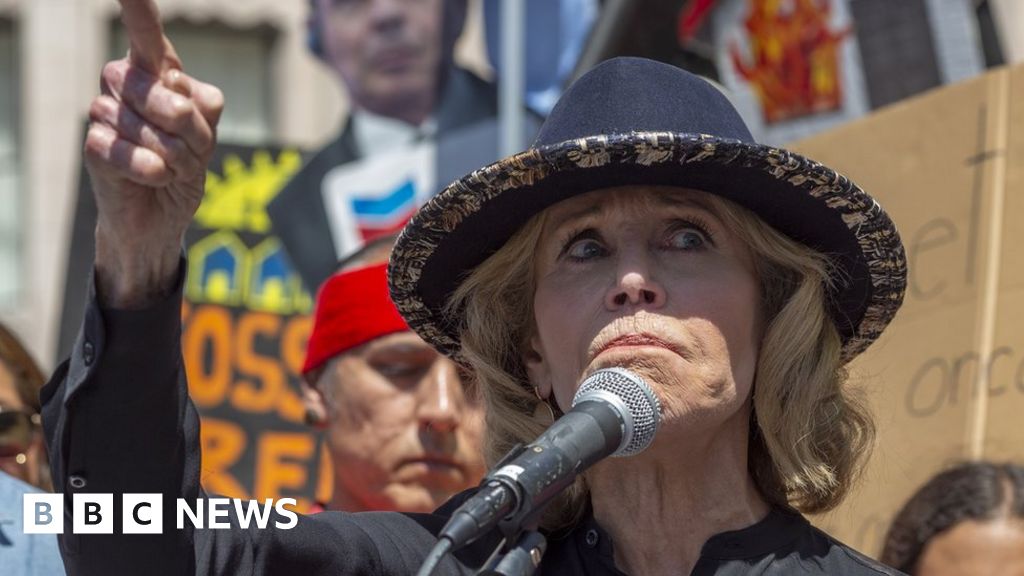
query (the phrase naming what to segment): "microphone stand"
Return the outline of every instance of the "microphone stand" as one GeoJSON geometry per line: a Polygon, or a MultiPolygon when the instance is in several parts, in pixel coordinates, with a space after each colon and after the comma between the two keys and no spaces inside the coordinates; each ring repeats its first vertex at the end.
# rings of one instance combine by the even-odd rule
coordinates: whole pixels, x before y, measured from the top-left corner
{"type": "Polygon", "coordinates": [[[546,550],[547,543],[545,537],[536,530],[529,530],[520,533],[513,546],[503,554],[496,552],[481,570],[477,572],[477,576],[533,576],[546,550]]]}

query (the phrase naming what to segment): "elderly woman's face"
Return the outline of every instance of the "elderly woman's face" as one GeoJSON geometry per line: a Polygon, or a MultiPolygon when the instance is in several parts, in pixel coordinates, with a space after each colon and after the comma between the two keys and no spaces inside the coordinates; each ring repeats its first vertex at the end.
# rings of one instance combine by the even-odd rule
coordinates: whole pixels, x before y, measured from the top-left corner
{"type": "Polygon", "coordinates": [[[617,366],[629,368],[648,380],[663,403],[663,424],[676,420],[711,429],[737,414],[748,398],[754,375],[760,335],[759,291],[749,250],[724,224],[709,202],[707,193],[668,187],[636,186],[594,191],[552,206],[541,234],[536,260],[535,331],[524,359],[531,381],[545,394],[553,392],[561,408],[567,409],[580,382],[596,369],[617,366]]]}

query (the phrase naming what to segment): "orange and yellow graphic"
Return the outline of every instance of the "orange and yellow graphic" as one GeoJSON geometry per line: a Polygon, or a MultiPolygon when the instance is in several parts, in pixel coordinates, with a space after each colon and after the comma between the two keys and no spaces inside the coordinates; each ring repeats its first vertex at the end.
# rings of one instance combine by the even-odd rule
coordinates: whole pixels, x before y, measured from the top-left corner
{"type": "Polygon", "coordinates": [[[273,233],[266,207],[302,162],[296,150],[222,146],[207,176],[205,196],[186,239],[188,256],[181,348],[189,382],[189,393],[201,416],[202,483],[207,492],[240,499],[296,498],[298,512],[308,511],[314,502],[329,502],[333,471],[326,461],[322,438],[303,423],[305,411],[298,386],[312,322],[313,299],[290,264],[281,242],[273,233]]]}
{"type": "Polygon", "coordinates": [[[734,41],[730,47],[730,57],[740,77],[748,83],[759,97],[766,122],[771,123],[840,108],[843,100],[840,78],[840,63],[839,52],[842,42],[850,33],[849,27],[836,30],[830,29],[831,0],[750,0],[750,11],[743,25],[750,48],[750,59],[746,58],[734,41]]]}

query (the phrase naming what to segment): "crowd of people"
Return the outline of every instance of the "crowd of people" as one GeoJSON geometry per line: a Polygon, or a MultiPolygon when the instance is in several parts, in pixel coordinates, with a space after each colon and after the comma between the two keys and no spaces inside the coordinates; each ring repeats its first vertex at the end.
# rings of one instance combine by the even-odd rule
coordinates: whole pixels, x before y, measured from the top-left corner
{"type": "MultiPolygon", "coordinates": [[[[755,143],[742,120],[718,88],[673,66],[636,58],[613,59],[594,68],[564,92],[528,153],[493,163],[449,186],[420,209],[399,236],[383,234],[349,255],[307,251],[310,243],[332,243],[319,192],[302,186],[336,166],[496,115],[494,86],[455,65],[452,52],[466,16],[467,0],[310,0],[310,48],[335,72],[352,98],[353,110],[339,136],[311,159],[268,209],[274,225],[301,277],[318,292],[301,382],[306,423],[323,433],[335,470],[332,497],[288,531],[175,529],[171,514],[160,536],[64,534],[56,539],[25,534],[0,522],[0,563],[20,574],[192,574],[413,574],[438,542],[439,530],[492,467],[517,445],[527,444],[569,409],[580,381],[601,368],[627,367],[648,382],[661,404],[661,428],[649,450],[630,458],[604,460],[579,476],[533,525],[549,539],[539,571],[545,574],[797,574],[1024,575],[1024,466],[970,462],[939,472],[896,515],[877,561],[810,525],[803,515],[834,509],[850,491],[874,441],[873,418],[847,387],[845,366],[878,338],[901,305],[907,264],[895,225],[865,190],[815,162],[755,143]],[[836,183],[824,198],[807,181],[836,183]]],[[[175,340],[180,333],[185,231],[201,200],[223,100],[218,88],[190,77],[162,30],[153,0],[121,0],[131,52],[102,70],[103,93],[93,101],[84,155],[99,209],[94,277],[79,342],[44,387],[44,376],[17,338],[0,325],[0,502],[21,517],[20,495],[31,492],[159,493],[171,498],[201,499],[199,422],[175,340]]],[[[440,574],[470,574],[487,561],[500,536],[495,531],[440,563],[440,574]]]]}

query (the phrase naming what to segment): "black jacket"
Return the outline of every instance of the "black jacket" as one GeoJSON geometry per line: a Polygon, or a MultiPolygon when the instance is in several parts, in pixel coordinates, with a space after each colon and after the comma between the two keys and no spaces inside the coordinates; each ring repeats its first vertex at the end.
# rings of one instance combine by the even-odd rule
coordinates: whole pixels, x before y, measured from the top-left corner
{"type": "MultiPolygon", "coordinates": [[[[91,287],[84,324],[70,359],[63,363],[43,391],[44,425],[56,490],[65,493],[65,532],[59,541],[69,575],[271,575],[413,575],[436,540],[434,536],[455,506],[451,502],[432,514],[325,512],[300,518],[294,529],[242,529],[231,514],[232,529],[176,529],[175,498],[185,498],[191,507],[202,496],[198,416],[189,398],[180,349],[181,281],[174,296],[144,311],[100,310],[91,287]],[[163,493],[163,535],[120,535],[120,498],[123,493],[163,493]],[[114,493],[114,535],[72,535],[72,494],[79,492],[114,493]]],[[[693,575],[788,575],[803,574],[860,575],[898,574],[837,542],[791,511],[773,510],[763,521],[742,530],[715,535],[705,543],[693,575]]],[[[539,573],[547,575],[615,575],[612,541],[589,515],[568,536],[551,539],[539,573]]],[[[494,534],[447,560],[436,574],[473,574],[499,542],[494,534]]],[[[664,536],[665,547],[672,546],[671,535],[664,536]]]]}

